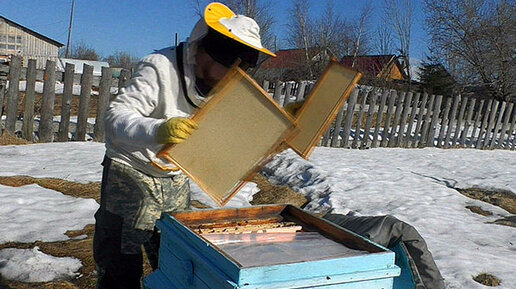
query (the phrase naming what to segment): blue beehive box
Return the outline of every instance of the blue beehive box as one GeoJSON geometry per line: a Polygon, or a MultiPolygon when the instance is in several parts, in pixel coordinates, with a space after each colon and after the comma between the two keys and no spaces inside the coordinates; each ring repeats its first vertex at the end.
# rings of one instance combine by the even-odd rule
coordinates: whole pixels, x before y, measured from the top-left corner
{"type": "Polygon", "coordinates": [[[154,289],[163,288],[243,288],[365,288],[386,289],[393,288],[393,278],[400,275],[400,268],[395,265],[395,256],[393,252],[360,236],[290,205],[270,205],[236,209],[214,209],[167,214],[156,224],[161,231],[161,243],[159,261],[159,268],[143,281],[144,288],[154,289]]]}

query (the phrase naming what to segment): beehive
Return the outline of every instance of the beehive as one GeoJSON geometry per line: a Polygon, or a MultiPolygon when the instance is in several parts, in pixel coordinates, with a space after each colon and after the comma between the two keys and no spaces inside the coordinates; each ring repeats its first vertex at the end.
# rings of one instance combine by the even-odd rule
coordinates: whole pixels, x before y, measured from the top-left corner
{"type": "Polygon", "coordinates": [[[400,269],[394,264],[395,256],[393,252],[353,233],[290,205],[272,205],[237,209],[215,209],[177,213],[167,215],[157,223],[161,233],[161,240],[159,269],[144,279],[144,288],[308,288],[393,288],[393,278],[400,274],[400,269]]]}

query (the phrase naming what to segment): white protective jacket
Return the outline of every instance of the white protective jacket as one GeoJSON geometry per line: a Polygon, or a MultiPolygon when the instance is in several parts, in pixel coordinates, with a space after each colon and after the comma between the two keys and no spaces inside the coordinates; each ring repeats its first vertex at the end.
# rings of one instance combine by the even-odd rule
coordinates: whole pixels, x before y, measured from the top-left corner
{"type": "MultiPolygon", "coordinates": [[[[156,143],[156,132],[158,127],[169,118],[176,117],[189,117],[196,109],[188,103],[183,92],[176,59],[177,47],[171,47],[156,52],[146,57],[141,61],[128,86],[121,88],[120,93],[110,103],[106,112],[105,120],[106,124],[106,156],[114,160],[120,162],[151,176],[158,177],[168,176],[179,172],[164,171],[151,164],[151,161],[174,169],[173,165],[156,158],[156,155],[164,145],[156,143]]],[[[201,104],[203,100],[195,88],[195,55],[199,41],[207,34],[208,29],[202,18],[196,25],[184,46],[183,53],[185,79],[189,98],[197,105],[201,104]]]]}

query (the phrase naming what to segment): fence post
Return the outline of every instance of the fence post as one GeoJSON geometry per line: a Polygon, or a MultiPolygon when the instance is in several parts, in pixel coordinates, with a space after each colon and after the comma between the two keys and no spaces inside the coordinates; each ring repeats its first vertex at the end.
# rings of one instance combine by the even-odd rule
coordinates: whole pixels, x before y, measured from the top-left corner
{"type": "Polygon", "coordinates": [[[53,119],[54,113],[55,91],[55,61],[46,60],[46,66],[44,75],[44,79],[43,98],[41,108],[41,115],[39,127],[39,134],[40,142],[53,142],[53,119]]]}
{"type": "Polygon", "coordinates": [[[21,73],[21,58],[17,56],[13,56],[11,60],[9,72],[9,86],[7,98],[6,124],[5,125],[6,130],[11,133],[14,133],[15,131],[17,116],[18,105],[19,95],[19,81],[21,73]]]}
{"type": "MultiPolygon", "coordinates": [[[[493,130],[493,135],[489,144],[489,149],[493,149],[495,145],[495,142],[497,142],[498,132],[498,131],[500,128],[502,120],[502,118],[505,113],[507,103],[505,101],[501,101],[502,104],[498,113],[497,112],[496,120],[497,118],[496,123],[493,130]]],[[[488,145],[486,142],[486,146],[488,145]]],[[[501,134],[500,137],[501,139],[501,134]]],[[[499,139],[498,142],[500,141],[499,139]]]]}
{"type": "Polygon", "coordinates": [[[489,141],[491,137],[491,132],[493,129],[494,124],[496,116],[499,115],[498,108],[498,107],[500,103],[498,100],[494,100],[493,106],[491,110],[487,128],[486,131],[485,137],[482,143],[482,147],[483,149],[488,147],[489,141]]]}
{"type": "Polygon", "coordinates": [[[352,148],[358,148],[358,141],[360,137],[360,130],[364,113],[367,98],[370,92],[370,90],[366,89],[364,89],[361,94],[362,98],[360,100],[359,113],[355,128],[355,133],[354,138],[352,144],[352,148]]]}
{"type": "Polygon", "coordinates": [[[370,92],[369,105],[369,109],[368,109],[366,125],[364,129],[364,132],[360,148],[364,149],[366,148],[369,140],[370,129],[371,129],[373,119],[374,115],[374,111],[376,106],[377,95],[378,93],[375,88],[370,92]]]}
{"type": "Polygon", "coordinates": [[[460,101],[460,95],[455,95],[453,98],[453,102],[451,114],[449,118],[449,122],[445,137],[444,144],[444,148],[449,148],[450,146],[450,139],[452,130],[455,123],[455,121],[458,105],[460,101]]]}
{"type": "Polygon", "coordinates": [[[340,146],[339,142],[340,130],[342,126],[342,122],[344,114],[344,107],[342,107],[339,111],[336,119],[335,126],[331,140],[331,147],[338,147],[340,146]]]}
{"type": "Polygon", "coordinates": [[[442,148],[443,146],[443,141],[445,134],[446,128],[449,121],[449,113],[450,111],[452,98],[448,96],[447,98],[446,96],[446,101],[445,108],[443,116],[441,123],[440,131],[439,133],[437,147],[442,148]]]}
{"type": "MultiPolygon", "coordinates": [[[[462,147],[466,147],[466,141],[467,133],[471,125],[472,116],[476,102],[476,99],[474,98],[468,98],[470,97],[466,98],[469,99],[469,106],[465,122],[465,127],[462,133],[460,142],[461,146],[462,147]]],[[[471,139],[470,142],[472,139],[471,137],[471,139]]]]}
{"type": "MultiPolygon", "coordinates": [[[[388,138],[388,134],[387,136],[390,126],[391,119],[392,117],[394,104],[396,100],[396,95],[394,90],[390,90],[389,96],[389,100],[386,118],[384,125],[384,128],[382,132],[382,137],[381,144],[380,142],[381,147],[385,147],[387,146],[388,138]]],[[[391,134],[391,136],[389,138],[393,136],[391,134]]]]}
{"type": "Polygon", "coordinates": [[[508,147],[510,146],[509,141],[512,137],[512,145],[511,150],[512,150],[516,149],[516,134],[513,138],[512,136],[513,130],[514,132],[516,121],[516,109],[513,109],[512,121],[508,133],[508,139],[507,144],[508,142],[508,147]]]}
{"type": "Polygon", "coordinates": [[[433,108],[432,109],[433,111],[430,125],[429,132],[427,137],[426,146],[429,147],[433,147],[434,145],[435,137],[435,133],[439,119],[440,114],[440,110],[443,96],[438,94],[435,98],[435,104],[433,108]]]}
{"type": "Polygon", "coordinates": [[[299,84],[298,90],[296,96],[296,102],[300,101],[304,99],[305,90],[307,83],[305,81],[301,81],[299,84]]]}
{"type": "Polygon", "coordinates": [[[414,132],[414,137],[415,137],[414,141],[412,144],[412,148],[418,147],[420,146],[423,135],[421,131],[423,120],[428,99],[428,94],[424,92],[422,101],[420,106],[418,110],[418,117],[416,125],[416,128],[414,132]]]}
{"type": "Polygon", "coordinates": [[[268,93],[269,85],[269,81],[265,80],[263,80],[262,87],[266,93],[268,93]]]}
{"type": "Polygon", "coordinates": [[[280,80],[276,80],[274,87],[274,91],[273,98],[279,106],[282,106],[281,99],[281,94],[282,88],[284,84],[282,84],[280,80]]]}
{"type": "Polygon", "coordinates": [[[287,82],[286,85],[285,91],[285,95],[283,101],[282,106],[285,107],[290,103],[290,98],[293,84],[291,83],[293,82],[287,82]]]}
{"type": "Polygon", "coordinates": [[[92,83],[93,73],[93,66],[85,64],[83,66],[83,73],[81,79],[81,92],[80,96],[78,117],[77,126],[75,136],[75,141],[84,141],[86,137],[87,124],[89,104],[91,96],[92,83]]]}
{"type": "Polygon", "coordinates": [[[22,137],[29,141],[33,141],[34,112],[35,100],[35,93],[36,71],[36,59],[29,59],[28,64],[26,76],[26,89],[24,101],[24,110],[22,132],[22,137]]]}
{"type": "Polygon", "coordinates": [[[452,147],[455,147],[457,144],[458,139],[461,131],[462,129],[462,122],[464,118],[465,112],[465,111],[467,104],[468,98],[464,97],[460,97],[461,101],[461,105],[459,115],[457,119],[457,123],[452,142],[452,147]]]}
{"type": "Polygon", "coordinates": [[[94,137],[95,141],[100,142],[104,142],[105,140],[104,118],[107,107],[109,103],[110,95],[110,91],[112,80],[112,70],[108,67],[102,67],[102,76],[99,85],[99,93],[97,107],[96,115],[96,119],[94,127],[94,137]]]}
{"type": "MultiPolygon", "coordinates": [[[[407,129],[407,135],[404,141],[403,147],[408,148],[412,143],[412,130],[415,119],[417,109],[419,101],[420,95],[420,93],[416,93],[412,102],[412,110],[411,108],[409,123],[407,129]]],[[[414,136],[417,137],[417,135],[414,136]]]]}
{"type": "MultiPolygon", "coordinates": [[[[405,92],[401,92],[396,102],[396,108],[395,110],[393,124],[392,123],[390,138],[388,144],[389,147],[394,147],[396,143],[396,141],[399,136],[399,131],[398,133],[399,127],[398,125],[400,118],[406,93],[405,92]]],[[[394,93],[397,94],[396,90],[394,93]]]]}
{"type": "Polygon", "coordinates": [[[501,148],[505,140],[505,136],[508,125],[510,118],[514,105],[514,103],[510,102],[508,106],[505,114],[503,123],[500,134],[500,139],[496,147],[497,148],[501,148]]]}
{"type": "Polygon", "coordinates": [[[130,80],[131,74],[130,70],[126,69],[122,69],[120,72],[118,83],[118,92],[120,92],[120,89],[126,86],[130,80]]]}
{"type": "Polygon", "coordinates": [[[479,133],[476,144],[475,148],[479,149],[481,148],[483,144],[483,140],[482,137],[486,130],[487,125],[491,109],[492,109],[493,101],[492,97],[491,99],[489,99],[485,107],[485,111],[482,117],[482,123],[480,128],[479,133]]]}
{"type": "MultiPolygon", "coordinates": [[[[487,105],[487,101],[486,103],[483,98],[482,100],[481,98],[478,109],[476,112],[475,118],[474,120],[472,133],[471,135],[470,146],[475,147],[476,143],[475,145],[475,137],[477,129],[479,129],[479,124],[482,113],[483,110],[485,105],[487,105]]],[[[478,139],[476,140],[477,142],[478,140],[478,139]]]]}
{"type": "MultiPolygon", "coordinates": [[[[435,95],[431,95],[429,99],[428,106],[428,108],[425,115],[424,122],[422,130],[422,142],[420,143],[420,147],[424,147],[428,146],[429,142],[429,138],[431,121],[431,115],[433,118],[434,108],[434,102],[436,97],[435,95]]],[[[433,143],[433,139],[432,142],[430,143],[433,143]]],[[[438,111],[440,110],[439,108],[438,111]]]]}
{"type": "Polygon", "coordinates": [[[376,121],[375,128],[371,145],[372,149],[378,147],[378,141],[379,129],[380,129],[383,117],[383,113],[385,109],[386,100],[389,93],[389,91],[388,90],[384,90],[381,97],[379,108],[376,121]]]}
{"type": "Polygon", "coordinates": [[[341,146],[347,148],[348,148],[349,141],[349,137],[352,124],[354,112],[354,109],[357,98],[357,96],[360,90],[359,88],[355,88],[352,93],[348,100],[348,105],[343,129],[343,133],[341,146]]]}
{"type": "MultiPolygon", "coordinates": [[[[405,137],[405,129],[408,116],[408,112],[410,109],[410,107],[412,99],[412,92],[407,92],[405,96],[405,100],[403,106],[402,115],[400,123],[398,136],[397,141],[397,147],[401,147],[405,137]]],[[[407,139],[410,135],[410,132],[407,132],[407,139]]]]}
{"type": "Polygon", "coordinates": [[[70,63],[66,63],[64,77],[64,86],[62,98],[61,115],[61,120],[59,124],[58,140],[61,142],[65,142],[68,141],[68,136],[69,130],[71,109],[73,97],[74,73],[75,69],[75,65],[70,63]]]}

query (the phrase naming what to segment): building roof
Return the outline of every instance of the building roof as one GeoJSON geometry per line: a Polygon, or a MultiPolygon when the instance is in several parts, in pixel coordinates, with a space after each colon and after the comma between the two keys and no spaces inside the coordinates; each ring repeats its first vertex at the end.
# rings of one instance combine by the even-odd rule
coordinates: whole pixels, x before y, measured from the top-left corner
{"type": "Polygon", "coordinates": [[[405,73],[402,68],[396,56],[391,54],[392,55],[373,55],[357,56],[356,59],[355,66],[353,66],[353,56],[346,56],[342,58],[340,62],[344,65],[348,67],[352,67],[367,75],[373,76],[377,76],[381,74],[387,66],[393,62],[398,68],[405,78],[405,73]]]}
{"type": "Polygon", "coordinates": [[[61,47],[65,45],[53,39],[52,39],[37,32],[24,26],[6,18],[0,15],[1,20],[2,19],[6,22],[14,25],[17,26],[25,32],[33,35],[44,40],[53,44],[57,46],[57,47],[61,47]]]}
{"type": "Polygon", "coordinates": [[[288,49],[286,50],[279,50],[274,53],[278,56],[276,57],[270,57],[261,65],[260,69],[294,69],[298,67],[303,64],[305,56],[304,54],[304,50],[300,49],[288,49]]]}

